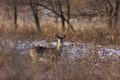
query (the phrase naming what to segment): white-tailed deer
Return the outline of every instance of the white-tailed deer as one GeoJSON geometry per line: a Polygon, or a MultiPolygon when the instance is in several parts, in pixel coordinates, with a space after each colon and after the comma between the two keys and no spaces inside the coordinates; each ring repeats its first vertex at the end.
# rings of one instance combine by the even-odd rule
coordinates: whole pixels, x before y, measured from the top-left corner
{"type": "Polygon", "coordinates": [[[56,59],[61,56],[61,54],[63,43],[63,39],[64,41],[65,36],[59,36],[57,33],[56,37],[58,41],[57,44],[57,46],[53,48],[44,47],[40,46],[34,47],[30,49],[30,53],[29,53],[31,57],[33,63],[37,61],[38,60],[42,60],[40,61],[44,60],[42,59],[46,57],[47,59],[48,57],[45,56],[49,56],[49,58],[54,57],[55,58],[57,58],[53,60],[57,60],[56,59]]]}

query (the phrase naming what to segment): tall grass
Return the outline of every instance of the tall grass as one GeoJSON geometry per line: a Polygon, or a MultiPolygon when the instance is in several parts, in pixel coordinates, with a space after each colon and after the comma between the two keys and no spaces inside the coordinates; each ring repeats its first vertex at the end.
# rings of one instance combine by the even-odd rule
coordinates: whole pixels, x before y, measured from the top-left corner
{"type": "Polygon", "coordinates": [[[0,33],[1,40],[3,38],[14,40],[42,40],[44,39],[49,41],[53,41],[55,40],[54,35],[57,34],[61,34],[61,35],[65,34],[67,36],[66,39],[68,41],[76,42],[74,41],[81,42],[93,42],[95,44],[109,45],[114,44],[112,45],[116,45],[120,44],[120,29],[119,27],[115,28],[102,27],[98,27],[90,26],[92,27],[87,27],[83,29],[77,28],[79,29],[75,30],[75,33],[71,30],[67,28],[66,27],[66,31],[64,32],[61,31],[60,26],[56,27],[55,25],[46,25],[41,27],[41,31],[39,32],[33,27],[28,27],[30,28],[26,29],[25,28],[20,26],[17,30],[12,29],[10,28],[6,28],[6,26],[2,26],[1,25],[0,30],[1,35],[0,33]]]}
{"type": "Polygon", "coordinates": [[[27,55],[22,55],[18,54],[12,50],[8,50],[7,47],[4,52],[3,50],[3,54],[0,55],[0,80],[119,80],[120,78],[120,66],[119,59],[112,60],[104,59],[106,58],[102,59],[98,54],[94,53],[86,53],[86,56],[83,58],[75,58],[75,59],[73,62],[69,57],[63,58],[60,60],[54,65],[51,64],[51,63],[37,62],[34,64],[31,63],[31,58],[27,55]],[[56,69],[55,67],[56,65],[56,69]]]}
{"type": "MultiPolygon", "coordinates": [[[[54,65],[53,66],[53,62],[47,63],[47,64],[43,62],[36,62],[35,64],[31,64],[31,59],[29,55],[28,54],[24,55],[18,54],[14,49],[10,49],[9,46],[10,45],[5,44],[3,48],[0,51],[0,80],[119,80],[120,78],[120,60],[119,62],[120,57],[117,59],[112,60],[104,59],[103,59],[97,54],[95,52],[90,54],[91,53],[86,53],[86,56],[83,58],[76,58],[73,62],[69,57],[63,58],[62,58],[54,65]]],[[[66,34],[66,41],[81,42],[85,42],[85,43],[89,42],[93,42],[95,44],[112,45],[110,44],[119,45],[120,43],[120,29],[118,28],[112,29],[104,27],[91,27],[83,29],[77,29],[75,33],[69,30],[70,31],[67,30],[63,33],[59,28],[53,25],[49,26],[51,25],[42,26],[42,30],[41,32],[37,32],[34,28],[30,27],[29,29],[25,29],[21,27],[20,27],[16,30],[12,29],[14,28],[7,27],[2,25],[0,28],[0,38],[1,44],[3,40],[7,40],[8,39],[13,41],[22,40],[32,41],[35,40],[42,40],[44,39],[49,41],[53,41],[55,40],[54,35],[58,33],[62,35],[65,34],[66,34]]]]}

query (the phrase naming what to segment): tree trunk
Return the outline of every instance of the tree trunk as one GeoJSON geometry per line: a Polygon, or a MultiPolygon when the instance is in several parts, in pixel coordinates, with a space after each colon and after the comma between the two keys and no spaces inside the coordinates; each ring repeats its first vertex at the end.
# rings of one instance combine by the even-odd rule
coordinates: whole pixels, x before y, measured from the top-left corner
{"type": "Polygon", "coordinates": [[[58,0],[58,4],[60,13],[61,23],[62,21],[62,30],[64,33],[65,29],[65,23],[64,16],[62,8],[62,2],[59,0],[58,0]]]}
{"type": "Polygon", "coordinates": [[[38,14],[35,14],[34,12],[34,17],[36,25],[36,27],[38,28],[38,32],[40,29],[40,24],[38,14]]]}
{"type": "Polygon", "coordinates": [[[111,1],[110,0],[106,0],[108,1],[105,3],[107,3],[106,8],[106,13],[108,25],[110,27],[116,26],[117,24],[118,19],[119,15],[120,1],[120,0],[116,0],[115,5],[115,7],[113,6],[111,1]]]}
{"type": "Polygon", "coordinates": [[[18,17],[17,13],[18,15],[17,6],[16,0],[13,0],[13,4],[14,16],[14,22],[15,28],[16,30],[18,26],[17,22],[18,17]]]}
{"type": "Polygon", "coordinates": [[[38,0],[32,1],[34,0],[29,0],[30,2],[30,6],[33,13],[34,18],[36,26],[38,31],[40,31],[40,25],[38,13],[38,0]]]}

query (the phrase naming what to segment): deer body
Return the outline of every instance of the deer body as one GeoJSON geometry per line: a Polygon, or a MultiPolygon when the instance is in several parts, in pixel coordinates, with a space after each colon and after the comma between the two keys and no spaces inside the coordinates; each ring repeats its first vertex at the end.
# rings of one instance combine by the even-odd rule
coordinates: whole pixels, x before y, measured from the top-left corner
{"type": "Polygon", "coordinates": [[[61,56],[61,53],[63,44],[63,40],[65,37],[66,36],[61,37],[58,35],[56,35],[57,41],[58,39],[57,46],[58,47],[51,48],[39,46],[31,48],[30,51],[30,56],[32,60],[33,63],[37,61],[38,59],[42,59],[42,58],[47,56],[51,57],[55,57],[56,58],[61,56]]]}

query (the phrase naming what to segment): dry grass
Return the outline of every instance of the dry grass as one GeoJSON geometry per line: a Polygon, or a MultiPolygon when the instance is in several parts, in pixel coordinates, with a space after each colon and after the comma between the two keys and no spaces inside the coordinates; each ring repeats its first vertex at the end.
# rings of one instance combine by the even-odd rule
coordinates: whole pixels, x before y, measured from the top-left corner
{"type": "Polygon", "coordinates": [[[67,37],[66,40],[68,41],[77,42],[75,41],[80,42],[93,42],[95,44],[109,45],[114,44],[112,45],[116,45],[120,44],[120,29],[119,27],[115,28],[111,29],[113,28],[103,27],[94,27],[94,26],[86,28],[83,30],[84,29],[79,29],[75,31],[75,33],[69,29],[69,31],[67,28],[65,32],[62,32],[59,25],[58,27],[57,27],[53,25],[46,25],[41,27],[41,32],[36,31],[36,29],[30,27],[29,29],[25,29],[20,27],[16,30],[8,28],[3,28],[5,29],[1,28],[6,26],[1,26],[0,31],[1,35],[0,33],[1,40],[3,38],[14,40],[42,40],[44,39],[49,41],[53,41],[55,40],[54,36],[55,34],[59,34],[64,35],[64,33],[67,37]]]}
{"type": "Polygon", "coordinates": [[[0,55],[0,80],[119,80],[120,78],[120,64],[119,60],[120,58],[118,59],[111,60],[103,59],[97,54],[95,53],[86,53],[86,56],[83,58],[77,58],[73,61],[68,57],[62,59],[56,63],[54,67],[51,63],[37,62],[33,65],[32,63],[31,65],[31,58],[27,55],[22,55],[18,54],[12,50],[6,50],[2,52],[4,53],[0,55]],[[55,67],[56,65],[56,69],[55,67]]]}
{"type": "MultiPolygon", "coordinates": [[[[113,60],[103,59],[98,55],[95,53],[86,53],[86,57],[82,58],[77,58],[73,61],[68,57],[62,59],[56,63],[54,67],[52,64],[54,64],[51,62],[47,64],[46,63],[38,62],[35,65],[31,64],[31,60],[30,56],[26,55],[22,55],[9,48],[9,46],[7,47],[6,48],[7,44],[6,44],[5,48],[1,50],[0,57],[0,80],[119,80],[120,78],[120,57],[117,59],[113,60]],[[56,65],[56,69],[55,67],[56,65]]],[[[4,29],[2,28],[3,26],[1,26],[0,31],[0,41],[7,39],[9,39],[13,41],[24,40],[30,41],[37,40],[42,40],[44,39],[49,41],[53,41],[55,40],[54,35],[57,33],[62,34],[60,35],[66,34],[67,36],[66,41],[81,42],[86,42],[84,43],[91,42],[92,42],[96,44],[109,45],[113,44],[114,45],[119,45],[120,43],[120,29],[118,28],[114,29],[98,27],[92,27],[86,28],[83,30],[80,29],[78,30],[74,33],[71,31],[66,31],[63,33],[61,32],[59,28],[57,28],[52,25],[51,26],[47,25],[48,26],[42,26],[42,30],[41,32],[37,32],[36,30],[32,28],[26,29],[22,28],[18,28],[18,30],[11,29],[4,26],[4,29]]]]}
{"type": "Polygon", "coordinates": [[[83,31],[81,31],[82,35],[81,37],[82,41],[89,42],[93,42],[99,44],[106,45],[108,45],[115,44],[113,45],[117,44],[115,45],[120,44],[120,34],[119,36],[120,32],[120,28],[116,28],[112,29],[108,28],[103,28],[97,27],[99,28],[95,27],[97,28],[93,27],[90,27],[88,28],[83,31]]]}
{"type": "Polygon", "coordinates": [[[28,57],[26,61],[25,57],[22,56],[18,54],[11,50],[12,51],[7,51],[6,49],[6,52],[2,53],[0,56],[0,80],[33,80],[31,71],[30,67],[27,62],[28,62],[29,58],[28,57]]]}

